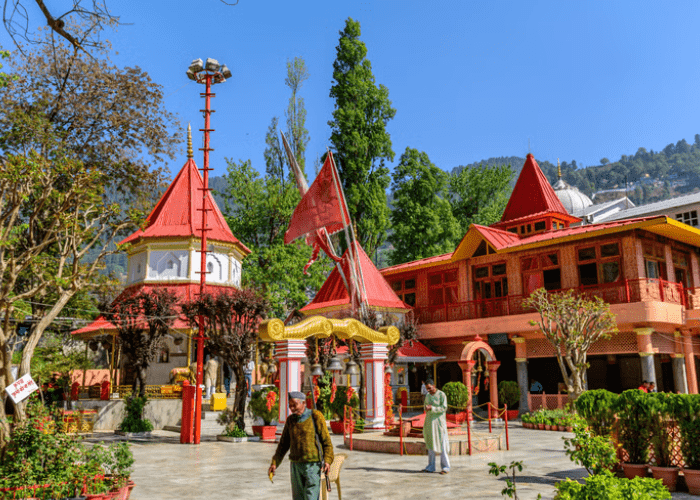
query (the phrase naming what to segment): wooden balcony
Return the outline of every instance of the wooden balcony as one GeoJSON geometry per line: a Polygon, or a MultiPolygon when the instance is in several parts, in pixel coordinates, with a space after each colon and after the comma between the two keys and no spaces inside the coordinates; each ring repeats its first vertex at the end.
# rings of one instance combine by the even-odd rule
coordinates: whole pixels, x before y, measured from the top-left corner
{"type": "MultiPolygon", "coordinates": [[[[641,278],[632,280],[623,280],[613,283],[573,288],[577,293],[590,297],[599,297],[609,304],[618,304],[640,302],[662,302],[681,305],[687,309],[700,309],[700,289],[684,289],[682,284],[656,279],[641,278]]],[[[470,301],[437,306],[424,307],[415,309],[419,322],[424,324],[508,316],[536,312],[524,305],[528,295],[510,295],[505,297],[470,301]]],[[[554,290],[549,293],[563,292],[568,290],[554,290]]]]}

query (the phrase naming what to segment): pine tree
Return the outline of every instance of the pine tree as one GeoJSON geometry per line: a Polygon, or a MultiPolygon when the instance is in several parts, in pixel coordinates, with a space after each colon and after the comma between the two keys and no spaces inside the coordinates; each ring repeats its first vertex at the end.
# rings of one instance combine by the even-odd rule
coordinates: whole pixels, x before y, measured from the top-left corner
{"type": "Polygon", "coordinates": [[[358,239],[369,255],[384,241],[389,224],[389,210],[387,205],[386,190],[390,183],[389,169],[385,165],[386,160],[393,160],[394,154],[386,125],[394,116],[396,111],[391,106],[388,89],[383,85],[376,86],[370,61],[366,59],[367,49],[364,42],[360,41],[360,24],[349,17],[340,35],[333,75],[335,82],[329,95],[336,100],[332,119],[329,123],[332,132],[330,137],[351,217],[357,223],[358,239]]]}

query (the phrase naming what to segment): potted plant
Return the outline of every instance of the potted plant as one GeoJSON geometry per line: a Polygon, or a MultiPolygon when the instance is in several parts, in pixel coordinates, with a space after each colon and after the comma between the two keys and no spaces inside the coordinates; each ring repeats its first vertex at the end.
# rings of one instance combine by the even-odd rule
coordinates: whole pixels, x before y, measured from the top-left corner
{"type": "Polygon", "coordinates": [[[648,453],[651,435],[651,414],[648,407],[647,394],[636,388],[622,392],[614,403],[613,410],[618,418],[616,425],[617,440],[628,455],[628,461],[622,463],[623,470],[628,480],[637,477],[646,477],[648,468],[648,453]]]}
{"type": "Polygon", "coordinates": [[[597,390],[589,390],[582,393],[574,403],[578,414],[583,417],[592,433],[598,436],[608,436],[611,434],[613,425],[615,420],[615,413],[613,410],[618,395],[603,389],[597,390]]]}
{"type": "Polygon", "coordinates": [[[546,420],[544,413],[543,414],[544,410],[539,410],[535,413],[535,417],[537,428],[540,430],[545,430],[546,420]]]}
{"type": "Polygon", "coordinates": [[[650,467],[654,479],[660,479],[670,492],[675,492],[679,468],[672,463],[673,439],[671,428],[675,423],[675,406],[676,395],[664,393],[651,393],[647,395],[648,406],[651,416],[651,442],[654,452],[655,464],[650,467]]]}
{"type": "Polygon", "coordinates": [[[681,440],[681,449],[684,460],[684,466],[683,471],[686,483],[690,494],[695,495],[700,495],[700,395],[694,394],[686,394],[677,399],[676,412],[677,423],[679,427],[681,440]]]}
{"type": "Polygon", "coordinates": [[[470,395],[469,390],[462,382],[448,382],[443,386],[442,390],[445,394],[447,399],[448,408],[446,417],[448,421],[460,424],[466,421],[468,416],[467,409],[470,395]]]}
{"type": "Polygon", "coordinates": [[[509,421],[516,419],[518,416],[519,410],[515,409],[519,404],[521,395],[521,392],[517,382],[504,380],[504,381],[499,382],[498,387],[499,400],[502,405],[506,405],[508,409],[507,412],[508,412],[507,416],[509,421]]]}
{"type": "Polygon", "coordinates": [[[521,415],[521,421],[524,428],[531,428],[530,415],[529,413],[523,413],[525,414],[521,415]]]}
{"type": "MultiPolygon", "coordinates": [[[[335,434],[342,435],[344,430],[345,420],[345,408],[348,406],[353,409],[351,422],[347,422],[351,429],[358,429],[359,418],[355,415],[355,411],[359,406],[359,398],[356,392],[352,387],[342,386],[337,386],[334,382],[331,387],[331,393],[329,399],[331,413],[334,418],[330,423],[331,431],[335,434]]],[[[364,430],[364,419],[361,426],[364,430]]]]}
{"type": "Polygon", "coordinates": [[[265,441],[274,441],[275,438],[276,426],[271,423],[279,417],[279,395],[277,387],[266,387],[253,392],[251,396],[250,406],[253,416],[262,419],[264,425],[253,425],[253,433],[265,441]]]}

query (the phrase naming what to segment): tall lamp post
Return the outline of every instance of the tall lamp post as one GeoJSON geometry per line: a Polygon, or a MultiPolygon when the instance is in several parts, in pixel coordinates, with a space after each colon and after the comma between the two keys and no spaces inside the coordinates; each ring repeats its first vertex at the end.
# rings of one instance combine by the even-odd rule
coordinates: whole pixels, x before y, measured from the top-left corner
{"type": "MultiPolygon", "coordinates": [[[[207,247],[207,213],[212,209],[206,205],[206,200],[209,189],[208,185],[209,161],[209,134],[214,130],[210,128],[210,116],[213,111],[210,108],[210,99],[216,95],[211,92],[211,85],[223,82],[232,75],[229,69],[224,65],[220,65],[216,60],[208,58],[204,64],[201,58],[193,61],[186,72],[189,79],[205,85],[205,92],[199,95],[205,98],[205,109],[201,110],[204,114],[205,123],[204,128],[199,130],[204,132],[204,147],[199,149],[203,151],[203,172],[201,235],[200,292],[200,298],[204,295],[206,287],[206,276],[208,272],[206,263],[207,247]]],[[[196,391],[195,405],[194,430],[193,442],[199,445],[201,438],[202,392],[203,374],[203,368],[204,316],[200,314],[198,318],[197,355],[196,391]]]]}

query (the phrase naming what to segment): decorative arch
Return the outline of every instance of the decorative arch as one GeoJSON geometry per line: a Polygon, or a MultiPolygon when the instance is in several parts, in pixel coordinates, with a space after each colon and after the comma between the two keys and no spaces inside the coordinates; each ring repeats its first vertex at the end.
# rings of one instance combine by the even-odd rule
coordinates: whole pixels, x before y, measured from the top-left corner
{"type": "Polygon", "coordinates": [[[265,341],[302,340],[312,336],[324,338],[334,335],[341,339],[351,339],[365,343],[382,343],[393,345],[397,343],[401,334],[396,326],[381,327],[378,331],[370,328],[359,321],[352,318],[340,319],[327,318],[322,316],[313,316],[293,325],[287,326],[279,319],[275,318],[263,321],[259,327],[260,338],[265,341]]]}
{"type": "Polygon", "coordinates": [[[478,350],[484,351],[487,355],[487,362],[496,361],[496,357],[494,352],[488,344],[482,340],[478,340],[467,343],[464,347],[460,357],[460,361],[468,361],[473,360],[474,356],[478,350]]]}
{"type": "Polygon", "coordinates": [[[157,273],[159,278],[168,278],[172,279],[181,277],[181,262],[179,256],[171,251],[169,251],[160,258],[156,264],[157,273]]]}

